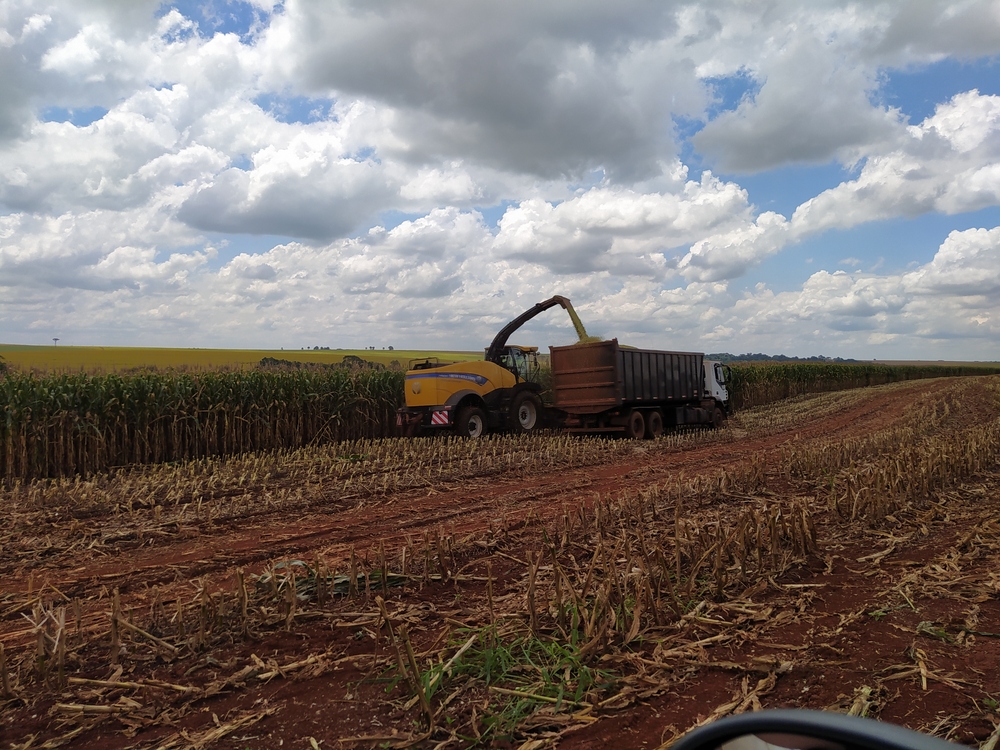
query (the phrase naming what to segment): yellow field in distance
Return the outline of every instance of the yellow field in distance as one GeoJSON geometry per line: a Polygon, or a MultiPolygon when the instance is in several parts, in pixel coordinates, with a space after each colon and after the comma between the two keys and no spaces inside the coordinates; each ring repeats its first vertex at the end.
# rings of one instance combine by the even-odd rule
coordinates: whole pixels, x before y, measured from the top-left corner
{"type": "Polygon", "coordinates": [[[483,353],[465,352],[395,350],[350,350],[346,349],[312,350],[259,350],[129,347],[65,346],[29,346],[0,344],[0,355],[7,364],[18,370],[55,373],[84,371],[91,373],[123,371],[145,368],[191,370],[240,369],[255,366],[265,357],[307,363],[335,364],[341,362],[345,356],[352,355],[368,361],[389,365],[394,361],[406,368],[410,360],[435,357],[444,362],[482,360],[483,353]]]}

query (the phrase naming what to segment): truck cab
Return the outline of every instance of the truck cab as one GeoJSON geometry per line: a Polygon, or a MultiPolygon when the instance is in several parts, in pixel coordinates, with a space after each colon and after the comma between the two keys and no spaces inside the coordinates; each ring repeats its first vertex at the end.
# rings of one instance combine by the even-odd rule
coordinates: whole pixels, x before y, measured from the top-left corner
{"type": "Polygon", "coordinates": [[[705,359],[704,363],[705,379],[705,397],[712,399],[719,404],[728,412],[729,408],[729,397],[727,383],[730,378],[731,372],[729,367],[720,362],[705,359]]]}

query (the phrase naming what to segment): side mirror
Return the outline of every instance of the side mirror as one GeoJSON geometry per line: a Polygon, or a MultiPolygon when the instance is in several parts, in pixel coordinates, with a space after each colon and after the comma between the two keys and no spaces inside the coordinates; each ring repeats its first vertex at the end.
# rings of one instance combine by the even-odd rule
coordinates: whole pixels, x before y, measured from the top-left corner
{"type": "Polygon", "coordinates": [[[728,717],[694,730],[680,739],[670,750],[958,750],[962,746],[891,724],[830,712],[807,710],[769,710],[728,717]]]}

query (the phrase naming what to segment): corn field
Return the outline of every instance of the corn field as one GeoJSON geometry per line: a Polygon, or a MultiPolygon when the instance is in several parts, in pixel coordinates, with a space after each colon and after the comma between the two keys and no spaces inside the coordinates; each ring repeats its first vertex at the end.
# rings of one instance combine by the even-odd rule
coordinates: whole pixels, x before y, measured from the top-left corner
{"type": "MultiPolygon", "coordinates": [[[[403,401],[403,374],[399,371],[331,369],[290,371],[174,372],[142,372],[130,374],[68,374],[42,375],[0,371],[0,481],[92,474],[117,467],[277,449],[291,449],[315,443],[393,436],[395,410],[403,401]]],[[[734,409],[743,409],[802,394],[856,388],[918,378],[987,374],[996,370],[969,367],[811,364],[742,364],[733,366],[729,388],[734,409]]]]}
{"type": "Polygon", "coordinates": [[[947,365],[910,365],[807,363],[741,363],[732,365],[732,378],[728,385],[733,408],[740,409],[767,404],[782,399],[804,394],[851,389],[926,378],[987,375],[1000,373],[1000,368],[987,366],[947,365]]]}
{"type": "Polygon", "coordinates": [[[315,442],[388,436],[402,392],[402,374],[394,371],[258,371],[41,376],[14,373],[0,379],[0,402],[3,410],[0,425],[0,478],[7,481],[59,476],[86,475],[116,467],[303,446],[315,442]]]}

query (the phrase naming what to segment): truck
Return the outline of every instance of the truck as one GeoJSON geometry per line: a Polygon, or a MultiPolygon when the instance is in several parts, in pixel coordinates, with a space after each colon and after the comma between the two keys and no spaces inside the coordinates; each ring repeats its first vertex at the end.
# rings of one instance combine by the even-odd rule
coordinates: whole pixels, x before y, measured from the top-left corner
{"type": "Polygon", "coordinates": [[[590,337],[568,299],[557,295],[528,309],[500,330],[481,361],[443,364],[431,357],[412,363],[405,377],[405,406],[397,410],[397,424],[408,435],[448,431],[474,438],[495,431],[529,433],[545,425],[567,432],[598,433],[621,433],[630,438],[657,438],[668,428],[690,425],[720,426],[729,413],[726,366],[706,359],[701,353],[646,350],[619,345],[617,339],[603,340],[590,337]],[[527,321],[557,304],[568,312],[579,339],[571,346],[550,347],[551,403],[543,406],[538,347],[509,345],[508,338],[527,321]]]}
{"type": "Polygon", "coordinates": [[[565,432],[621,433],[630,438],[657,438],[667,429],[690,425],[709,425],[720,428],[729,413],[729,397],[726,385],[730,369],[722,363],[705,359],[703,353],[652,350],[621,346],[617,339],[550,348],[552,383],[552,408],[559,415],[558,423],[565,432]]]}

